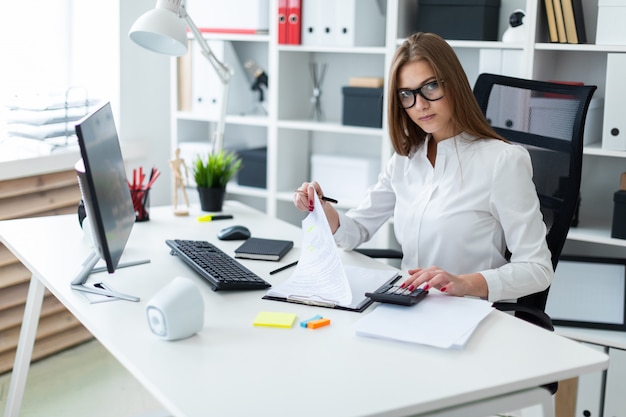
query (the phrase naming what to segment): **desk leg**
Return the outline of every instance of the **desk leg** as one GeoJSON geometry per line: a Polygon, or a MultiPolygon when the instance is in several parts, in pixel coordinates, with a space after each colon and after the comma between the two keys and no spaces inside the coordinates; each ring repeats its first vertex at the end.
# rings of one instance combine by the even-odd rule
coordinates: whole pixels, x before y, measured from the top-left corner
{"type": "Polygon", "coordinates": [[[5,410],[4,417],[18,417],[23,396],[33,350],[44,295],[45,287],[41,281],[33,275],[30,282],[20,334],[8,394],[5,410]]]}

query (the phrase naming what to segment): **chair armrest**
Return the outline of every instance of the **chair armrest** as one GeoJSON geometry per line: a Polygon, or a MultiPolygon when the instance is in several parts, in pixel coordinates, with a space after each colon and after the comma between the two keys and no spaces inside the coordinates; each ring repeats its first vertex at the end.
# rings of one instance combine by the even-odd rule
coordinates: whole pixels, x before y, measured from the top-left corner
{"type": "Polygon", "coordinates": [[[539,309],[514,303],[504,302],[494,302],[492,306],[501,311],[511,311],[515,312],[515,316],[545,329],[550,331],[554,331],[554,329],[551,318],[543,311],[539,309]]]}
{"type": "Polygon", "coordinates": [[[353,250],[372,258],[398,259],[402,259],[402,255],[401,251],[392,249],[373,249],[361,248],[357,248],[353,250]]]}

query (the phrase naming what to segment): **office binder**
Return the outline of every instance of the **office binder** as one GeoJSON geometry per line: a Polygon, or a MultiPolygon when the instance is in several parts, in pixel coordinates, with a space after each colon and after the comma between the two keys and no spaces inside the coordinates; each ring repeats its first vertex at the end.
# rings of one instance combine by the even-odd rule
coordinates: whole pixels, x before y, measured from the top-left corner
{"type": "MultiPolygon", "coordinates": [[[[202,53],[201,48],[191,44],[191,111],[209,120],[218,120],[220,116],[223,88],[223,84],[207,59],[202,53]]],[[[219,40],[208,40],[207,42],[212,51],[219,60],[226,63],[235,70],[229,86],[229,98],[226,111],[230,114],[240,114],[249,110],[250,103],[257,99],[254,91],[250,89],[246,73],[232,42],[219,40]]]]}
{"type": "MultiPolygon", "coordinates": [[[[347,47],[358,46],[383,46],[385,41],[385,11],[381,9],[379,0],[343,0],[334,2],[327,7],[334,7],[335,11],[334,15],[331,17],[332,21],[330,34],[330,38],[326,43],[336,46],[343,46],[347,47]]],[[[328,13],[324,16],[328,19],[328,13]]]]}
{"type": "Polygon", "coordinates": [[[304,45],[319,46],[322,42],[321,33],[322,29],[321,24],[323,17],[318,15],[318,10],[321,14],[322,7],[320,5],[322,4],[322,0],[309,0],[302,3],[301,14],[301,44],[304,45]]]}
{"type": "Polygon", "coordinates": [[[547,21],[548,25],[550,42],[557,43],[559,42],[558,34],[556,24],[556,19],[554,9],[553,0],[544,0],[546,11],[547,21]]]}
{"type": "Polygon", "coordinates": [[[576,31],[579,44],[587,43],[586,30],[583,11],[582,0],[570,0],[572,1],[574,17],[576,27],[576,31]]]}
{"type": "Polygon", "coordinates": [[[561,0],[564,21],[567,39],[567,42],[573,44],[581,44],[586,43],[586,37],[583,12],[581,0],[561,0]]]}
{"type": "Polygon", "coordinates": [[[278,44],[288,44],[287,31],[287,4],[288,0],[278,0],[278,44]]]}
{"type": "Polygon", "coordinates": [[[607,53],[605,100],[603,121],[602,128],[602,148],[609,150],[617,150],[622,151],[626,150],[626,120],[623,114],[623,110],[626,103],[626,82],[623,75],[626,71],[626,54],[620,53],[607,53]]]}
{"type": "Polygon", "coordinates": [[[579,44],[577,33],[573,7],[572,0],[562,0],[561,3],[564,21],[565,30],[568,43],[575,44],[579,44]]]}
{"type": "Polygon", "coordinates": [[[339,46],[343,47],[362,46],[383,46],[385,41],[385,12],[380,6],[378,0],[309,0],[302,3],[302,44],[314,46],[339,46]],[[329,13],[329,9],[335,12],[329,13]]]}
{"type": "Polygon", "coordinates": [[[567,43],[567,37],[565,29],[565,25],[562,8],[561,1],[559,0],[553,0],[554,11],[558,36],[559,43],[567,43]]]}
{"type": "Polygon", "coordinates": [[[301,21],[302,13],[302,0],[287,0],[287,40],[289,44],[293,45],[297,45],[301,44],[301,29],[302,25],[301,21]]]}

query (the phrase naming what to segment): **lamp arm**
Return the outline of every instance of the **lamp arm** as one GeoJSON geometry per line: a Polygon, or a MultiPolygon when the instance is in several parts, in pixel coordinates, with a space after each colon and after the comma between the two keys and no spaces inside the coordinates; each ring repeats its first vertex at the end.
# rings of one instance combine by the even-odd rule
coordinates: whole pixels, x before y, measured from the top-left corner
{"type": "Polygon", "coordinates": [[[229,82],[233,75],[233,71],[227,64],[220,61],[214,54],[200,31],[187,12],[183,3],[180,7],[179,12],[180,17],[185,19],[196,40],[200,45],[203,54],[207,59],[215,70],[224,86],[229,82]]]}
{"type": "Polygon", "coordinates": [[[180,5],[179,12],[180,17],[185,19],[196,40],[199,44],[203,54],[208,60],[220,79],[223,85],[222,92],[222,99],[221,103],[220,114],[214,134],[212,148],[212,153],[217,153],[223,149],[225,124],[226,115],[228,103],[229,89],[229,84],[234,72],[227,64],[220,61],[214,54],[201,33],[187,12],[184,3],[180,5]]]}

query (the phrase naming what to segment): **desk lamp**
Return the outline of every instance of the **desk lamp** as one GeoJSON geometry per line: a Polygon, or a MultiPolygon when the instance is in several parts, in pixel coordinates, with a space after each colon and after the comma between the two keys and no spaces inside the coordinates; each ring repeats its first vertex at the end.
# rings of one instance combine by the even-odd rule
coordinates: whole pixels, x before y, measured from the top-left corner
{"type": "Polygon", "coordinates": [[[229,93],[229,82],[233,75],[232,69],[216,57],[199,30],[190,17],[185,8],[184,0],[157,0],[155,8],[140,16],[130,29],[129,36],[135,43],[151,51],[172,56],[183,56],[187,51],[187,37],[185,21],[201,48],[202,53],[210,63],[217,74],[223,86],[220,114],[213,140],[213,153],[219,152],[223,147],[223,140],[228,97],[229,93]]]}

